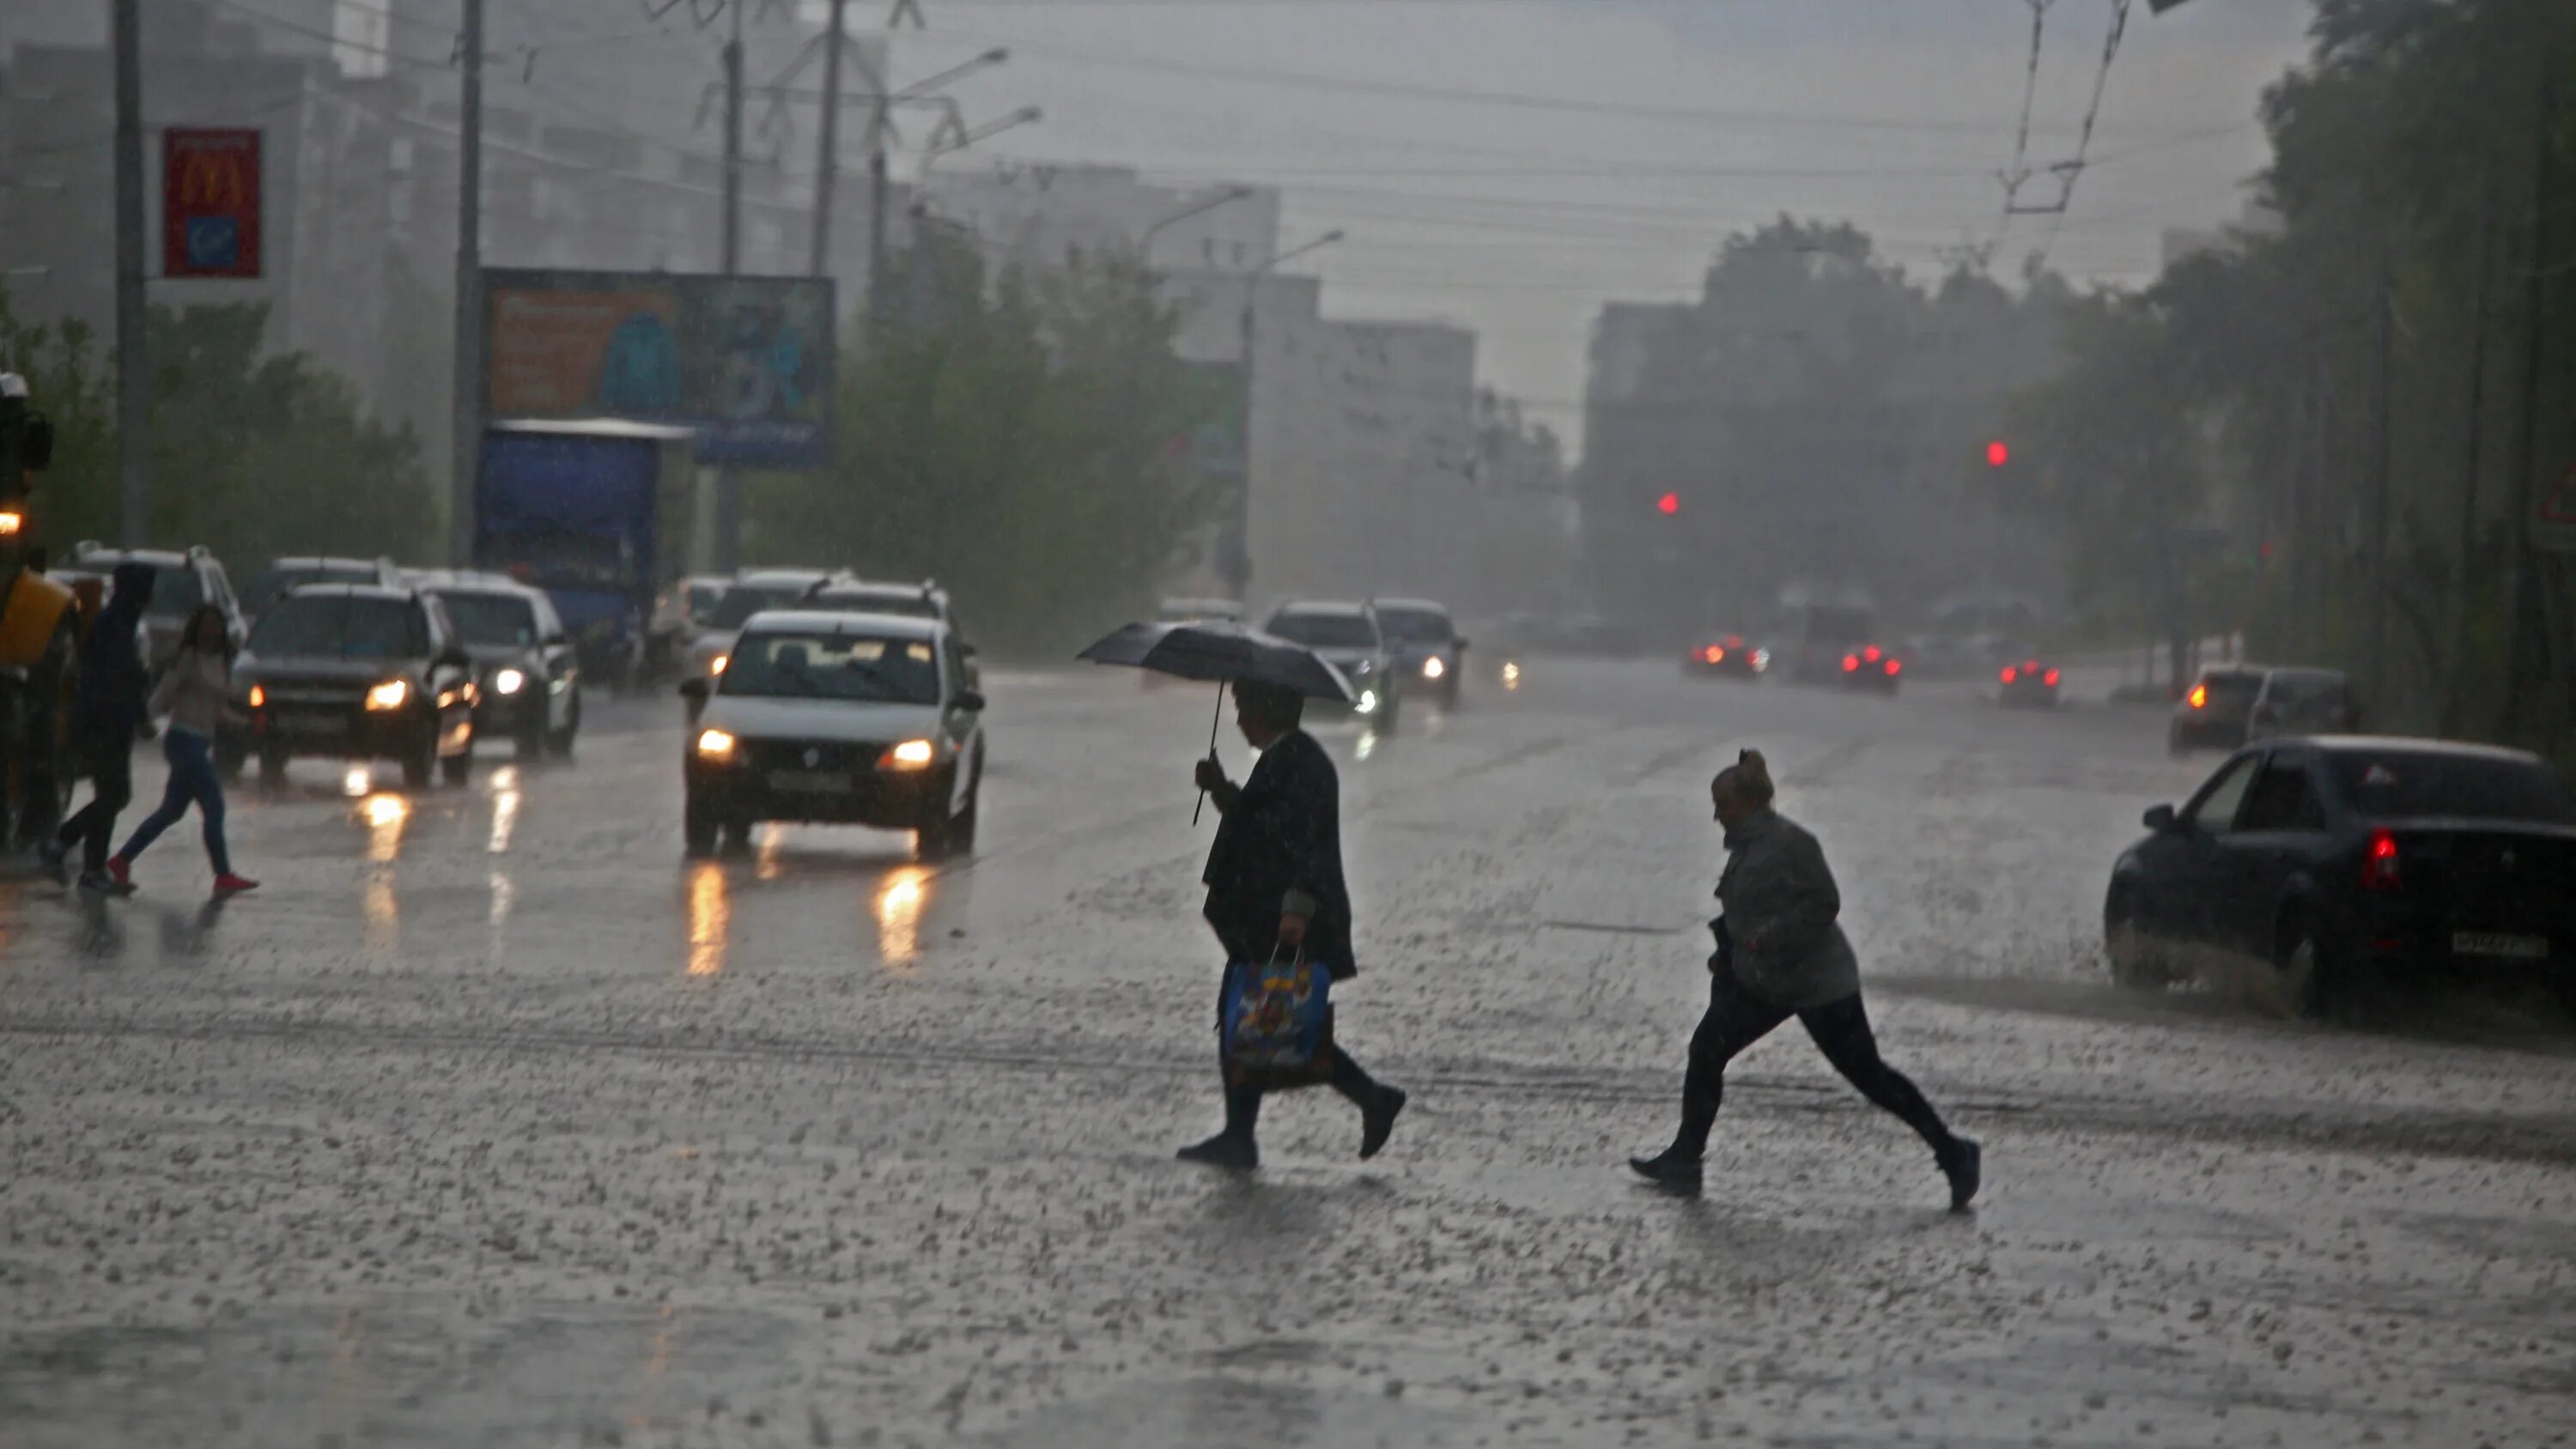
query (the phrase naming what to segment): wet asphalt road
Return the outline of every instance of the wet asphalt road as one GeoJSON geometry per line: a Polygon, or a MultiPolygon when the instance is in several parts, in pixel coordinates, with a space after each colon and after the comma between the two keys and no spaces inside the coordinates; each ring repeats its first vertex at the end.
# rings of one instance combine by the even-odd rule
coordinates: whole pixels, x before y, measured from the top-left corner
{"type": "Polygon", "coordinates": [[[575,765],[518,769],[491,755],[469,788],[399,792],[394,773],[299,763],[285,793],[236,795],[235,854],[267,887],[215,912],[191,825],[144,858],[135,899],[86,905],[15,868],[0,880],[0,1444],[89,1445],[1307,1445],[1567,1443],[2529,1445],[2576,1441],[2576,1050],[2565,1027],[2497,1015],[2367,1034],[2285,1024],[2230,994],[2134,998],[2105,985],[2097,950],[2101,883],[2145,804],[2180,797],[2206,767],[2163,758],[2160,717],[2100,707],[2004,714],[1957,686],[1881,700],[1681,681],[1665,665],[1536,662],[1526,690],[1412,718],[1389,740],[1321,730],[1340,763],[1366,974],[1340,999],[1343,1042],[1415,1099],[1386,1155],[1357,1164],[1355,1117],[1326,1093],[1272,1104],[1259,1174],[1236,1180],[1169,1160],[1214,1125],[1210,946],[1198,924],[1188,770],[1209,698],[1112,674],[996,676],[981,857],[925,870],[891,834],[775,829],[742,860],[680,861],[677,702],[602,703],[575,765]],[[1739,1061],[1701,1199],[1671,1199],[1628,1181],[1622,1158],[1670,1135],[1683,1047],[1699,1006],[1716,847],[1703,782],[1742,743],[1770,752],[1786,811],[1818,831],[1835,863],[1886,1053],[1988,1149],[1986,1200],[1952,1217],[1927,1153],[1840,1086],[1793,1027],[1739,1061]]]}

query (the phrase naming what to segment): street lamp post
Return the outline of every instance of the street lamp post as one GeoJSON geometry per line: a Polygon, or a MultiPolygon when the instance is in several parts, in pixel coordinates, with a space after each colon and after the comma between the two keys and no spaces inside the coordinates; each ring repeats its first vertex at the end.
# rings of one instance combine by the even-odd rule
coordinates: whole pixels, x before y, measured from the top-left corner
{"type": "Polygon", "coordinates": [[[1193,204],[1160,219],[1145,228],[1140,242],[1139,259],[1150,266],[1152,244],[1162,231],[1182,221],[1188,220],[1234,201],[1254,195],[1254,187],[1235,185],[1225,188],[1213,197],[1193,204]]]}
{"type": "Polygon", "coordinates": [[[1251,567],[1249,544],[1251,504],[1258,289],[1262,278],[1289,260],[1342,241],[1346,233],[1335,228],[1307,242],[1273,256],[1247,273],[1245,296],[1240,318],[1242,394],[1241,416],[1243,465],[1226,536],[1220,543],[1218,563],[1221,575],[1237,600],[1246,600],[1251,567]]]}

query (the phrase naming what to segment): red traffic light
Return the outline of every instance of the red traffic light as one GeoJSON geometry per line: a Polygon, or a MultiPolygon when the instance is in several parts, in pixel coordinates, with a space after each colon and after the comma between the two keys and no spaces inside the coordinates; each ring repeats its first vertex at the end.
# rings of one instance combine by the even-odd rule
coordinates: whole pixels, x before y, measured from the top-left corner
{"type": "Polygon", "coordinates": [[[2010,450],[2004,441],[1998,439],[1989,442],[1985,449],[1985,456],[1989,466],[1999,468],[2005,466],[2010,460],[2010,450]]]}
{"type": "Polygon", "coordinates": [[[1681,500],[1676,492],[1666,492],[1657,500],[1656,505],[1659,512],[1666,516],[1676,516],[1680,510],[1681,500]]]}

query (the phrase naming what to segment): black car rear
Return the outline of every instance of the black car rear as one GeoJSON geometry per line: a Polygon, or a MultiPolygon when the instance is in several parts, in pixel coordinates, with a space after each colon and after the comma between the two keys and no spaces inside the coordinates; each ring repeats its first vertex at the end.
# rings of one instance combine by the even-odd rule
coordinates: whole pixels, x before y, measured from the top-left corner
{"type": "Polygon", "coordinates": [[[2182,809],[2149,811],[2150,836],[2124,854],[2114,873],[2106,909],[2115,973],[2137,985],[2196,972],[2195,961],[2228,956],[2277,973],[2285,994],[2304,1010],[2321,1011],[2384,983],[2545,983],[2576,1008],[2576,798],[2543,761],[2523,753],[2434,741],[2327,737],[2258,743],[2231,756],[2182,809]]]}

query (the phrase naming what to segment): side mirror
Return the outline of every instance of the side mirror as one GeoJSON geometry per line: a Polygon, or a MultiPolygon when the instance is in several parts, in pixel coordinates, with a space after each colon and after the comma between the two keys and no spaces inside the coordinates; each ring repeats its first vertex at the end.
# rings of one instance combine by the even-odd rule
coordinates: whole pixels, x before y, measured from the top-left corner
{"type": "Polygon", "coordinates": [[[2158,833],[2167,833],[2177,828],[2177,818],[2174,808],[2169,804],[2158,804],[2144,812],[2143,823],[2147,828],[2158,833]]]}
{"type": "Polygon", "coordinates": [[[702,678],[691,678],[681,682],[676,689],[680,696],[694,704],[703,704],[709,696],[709,682],[702,678]]]}
{"type": "Polygon", "coordinates": [[[563,647],[568,645],[569,641],[566,635],[560,631],[555,631],[544,636],[540,642],[543,647],[563,647]]]}
{"type": "Polygon", "coordinates": [[[964,712],[979,713],[987,709],[987,701],[980,691],[972,688],[964,688],[957,691],[953,703],[956,709],[964,712]]]}
{"type": "Polygon", "coordinates": [[[436,666],[449,668],[470,669],[472,661],[460,648],[451,647],[437,655],[433,662],[436,666]]]}
{"type": "Polygon", "coordinates": [[[1453,639],[1454,648],[1462,654],[1470,648],[1470,640],[1464,636],[1460,636],[1453,639]]]}

